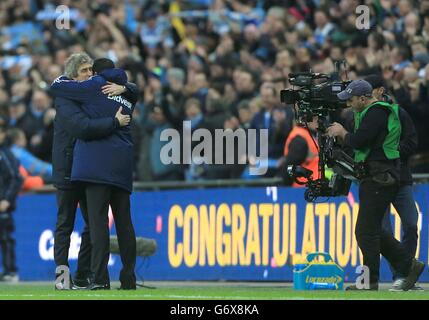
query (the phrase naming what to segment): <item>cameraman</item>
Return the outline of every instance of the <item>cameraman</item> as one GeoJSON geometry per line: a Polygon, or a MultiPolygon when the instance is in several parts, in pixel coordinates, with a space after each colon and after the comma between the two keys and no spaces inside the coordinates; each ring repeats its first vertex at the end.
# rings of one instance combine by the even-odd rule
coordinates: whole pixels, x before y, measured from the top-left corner
{"type": "MultiPolygon", "coordinates": [[[[333,123],[327,130],[327,134],[332,137],[339,137],[344,141],[344,145],[352,147],[355,151],[355,162],[364,162],[367,169],[367,176],[360,181],[359,192],[360,205],[355,232],[356,238],[363,255],[363,263],[369,268],[370,276],[370,290],[378,290],[380,258],[380,252],[398,272],[407,276],[400,286],[400,290],[408,290],[412,288],[424,269],[424,263],[412,259],[407,253],[401,243],[394,238],[392,234],[382,229],[383,216],[398,192],[400,175],[399,160],[399,144],[401,128],[398,112],[398,106],[378,101],[372,94],[373,88],[366,80],[353,80],[338,96],[339,100],[348,101],[348,105],[352,107],[355,113],[355,124],[354,133],[348,133],[339,123],[333,123]]],[[[353,290],[359,290],[358,286],[354,285],[346,289],[353,290]]]]}
{"type": "MultiPolygon", "coordinates": [[[[403,228],[403,235],[401,243],[411,258],[415,257],[418,239],[418,214],[412,190],[412,177],[408,161],[409,157],[416,151],[418,143],[416,130],[410,116],[401,106],[399,109],[399,117],[401,125],[400,152],[400,183],[399,190],[392,203],[400,217],[403,228]]],[[[371,75],[365,78],[373,87],[373,95],[377,100],[392,103],[391,99],[385,92],[385,85],[382,77],[378,75],[371,75]]],[[[392,268],[394,281],[392,290],[400,290],[400,285],[405,277],[392,268]]],[[[390,219],[390,209],[389,207],[383,219],[383,229],[392,233],[392,229],[390,219]]],[[[411,290],[422,290],[422,288],[415,285],[411,290]]]]}

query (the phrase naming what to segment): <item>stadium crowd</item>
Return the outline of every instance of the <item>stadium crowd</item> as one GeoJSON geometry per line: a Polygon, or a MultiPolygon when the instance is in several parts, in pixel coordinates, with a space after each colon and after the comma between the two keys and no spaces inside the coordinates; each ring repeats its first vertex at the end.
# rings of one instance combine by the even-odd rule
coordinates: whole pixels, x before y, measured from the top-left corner
{"type": "Polygon", "coordinates": [[[0,112],[2,120],[8,123],[13,152],[27,172],[49,183],[52,171],[51,158],[55,112],[49,86],[63,72],[62,67],[69,54],[85,51],[94,58],[107,57],[126,70],[130,82],[135,82],[140,90],[140,98],[131,122],[135,148],[134,179],[140,181],[217,179],[246,177],[244,166],[162,164],[159,154],[166,142],[161,141],[160,135],[163,129],[176,128],[181,132],[183,120],[190,121],[191,130],[206,128],[212,132],[216,129],[269,128],[268,151],[270,169],[266,175],[274,175],[284,160],[285,143],[295,123],[293,106],[280,103],[279,91],[290,87],[287,76],[291,72],[332,72],[336,61],[345,60],[347,64],[347,77],[352,80],[372,74],[381,74],[389,94],[411,115],[418,134],[418,149],[410,163],[413,172],[429,173],[429,138],[427,127],[429,120],[429,0],[373,0],[369,1],[347,0],[194,0],[172,1],[130,0],[126,1],[100,0],[53,1],[47,0],[2,0],[0,4],[0,112]],[[356,26],[356,6],[364,4],[370,8],[370,30],[359,30],[356,26]],[[69,29],[57,26],[62,17],[54,10],[60,5],[68,5],[70,20],[69,29]]]}

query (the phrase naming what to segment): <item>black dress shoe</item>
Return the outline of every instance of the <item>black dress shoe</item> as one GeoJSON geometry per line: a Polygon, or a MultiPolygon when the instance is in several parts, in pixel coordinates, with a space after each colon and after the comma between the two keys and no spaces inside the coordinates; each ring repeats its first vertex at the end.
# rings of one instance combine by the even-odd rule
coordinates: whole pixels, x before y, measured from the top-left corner
{"type": "Polygon", "coordinates": [[[101,284],[91,283],[87,288],[86,286],[86,290],[110,290],[110,284],[101,284]]]}
{"type": "Polygon", "coordinates": [[[87,287],[91,284],[91,280],[88,276],[88,278],[75,278],[73,281],[73,289],[83,289],[87,287]]]}

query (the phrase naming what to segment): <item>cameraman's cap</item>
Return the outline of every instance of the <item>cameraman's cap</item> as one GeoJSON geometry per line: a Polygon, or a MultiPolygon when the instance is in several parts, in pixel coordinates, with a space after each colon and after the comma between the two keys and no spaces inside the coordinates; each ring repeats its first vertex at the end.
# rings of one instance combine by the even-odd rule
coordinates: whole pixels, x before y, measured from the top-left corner
{"type": "Polygon", "coordinates": [[[364,96],[371,97],[373,89],[370,83],[364,80],[360,79],[359,80],[355,80],[350,83],[346,88],[346,89],[337,94],[337,97],[341,100],[347,100],[351,98],[353,96],[364,96]]]}

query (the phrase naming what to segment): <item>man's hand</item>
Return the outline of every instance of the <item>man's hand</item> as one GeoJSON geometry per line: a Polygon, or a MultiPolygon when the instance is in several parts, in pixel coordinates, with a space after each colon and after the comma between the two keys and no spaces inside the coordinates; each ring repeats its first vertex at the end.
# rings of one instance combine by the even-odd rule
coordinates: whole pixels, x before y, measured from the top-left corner
{"type": "Polygon", "coordinates": [[[342,125],[336,122],[335,122],[328,127],[326,132],[329,137],[339,137],[343,139],[347,133],[347,132],[342,125]]]}
{"type": "Polygon", "coordinates": [[[0,212],[6,212],[6,211],[10,206],[10,202],[6,200],[1,200],[0,203],[0,212]]]}
{"type": "Polygon", "coordinates": [[[127,90],[125,86],[116,84],[115,83],[107,82],[109,84],[104,85],[101,89],[102,89],[103,94],[107,94],[109,96],[114,96],[119,95],[123,93],[127,90]]]}
{"type": "Polygon", "coordinates": [[[119,122],[121,127],[128,125],[130,123],[131,119],[129,115],[125,115],[121,113],[122,111],[122,105],[118,110],[115,116],[116,120],[117,118],[119,122]]]}

